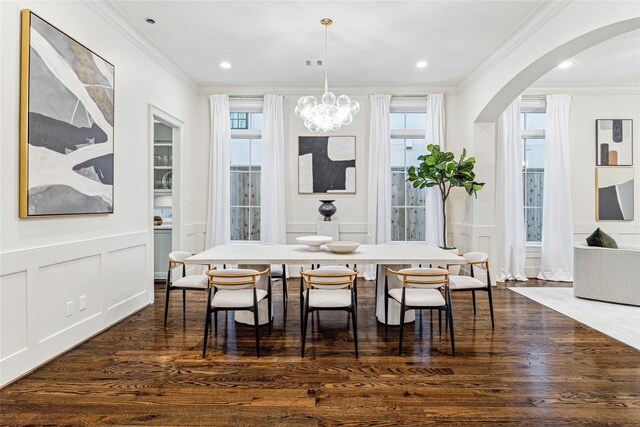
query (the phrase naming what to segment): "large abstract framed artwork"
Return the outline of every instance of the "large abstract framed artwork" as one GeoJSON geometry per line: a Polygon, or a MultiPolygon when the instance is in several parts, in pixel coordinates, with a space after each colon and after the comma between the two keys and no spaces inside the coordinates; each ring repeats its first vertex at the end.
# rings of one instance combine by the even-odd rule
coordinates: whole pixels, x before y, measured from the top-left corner
{"type": "Polygon", "coordinates": [[[30,11],[22,10],[21,85],[20,108],[20,218],[59,215],[113,213],[113,179],[114,161],[113,157],[114,113],[114,66],[93,52],[30,11]]]}
{"type": "Polygon", "coordinates": [[[356,193],[356,136],[300,136],[298,141],[299,151],[298,173],[300,194],[324,193],[356,193]]]}
{"type": "Polygon", "coordinates": [[[629,166],[633,165],[633,121],[630,119],[598,119],[596,122],[596,166],[629,166]]]}
{"type": "Polygon", "coordinates": [[[634,169],[631,167],[598,167],[596,170],[596,220],[634,220],[634,169]]]}

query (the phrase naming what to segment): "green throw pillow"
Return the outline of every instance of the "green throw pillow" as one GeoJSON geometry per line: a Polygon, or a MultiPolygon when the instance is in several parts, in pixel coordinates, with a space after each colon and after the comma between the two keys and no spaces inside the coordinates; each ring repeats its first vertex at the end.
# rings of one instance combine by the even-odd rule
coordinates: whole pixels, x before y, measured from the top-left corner
{"type": "Polygon", "coordinates": [[[599,228],[598,228],[586,239],[588,246],[592,246],[617,249],[618,247],[615,240],[609,235],[604,232],[599,228]]]}

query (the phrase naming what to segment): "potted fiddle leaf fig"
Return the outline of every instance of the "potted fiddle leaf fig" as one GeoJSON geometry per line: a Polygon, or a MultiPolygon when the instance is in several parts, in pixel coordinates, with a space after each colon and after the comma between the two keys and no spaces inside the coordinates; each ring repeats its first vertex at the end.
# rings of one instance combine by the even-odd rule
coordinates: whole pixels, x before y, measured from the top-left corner
{"type": "Polygon", "coordinates": [[[428,154],[419,156],[420,164],[416,167],[409,167],[407,181],[412,183],[414,188],[428,188],[438,186],[442,201],[443,227],[443,249],[450,249],[447,244],[447,235],[446,202],[453,187],[463,187],[467,194],[477,196],[477,191],[483,188],[484,183],[475,182],[475,174],[473,170],[475,163],[475,157],[466,158],[466,150],[465,148],[457,162],[453,153],[441,150],[439,145],[429,144],[427,148],[428,154]]]}

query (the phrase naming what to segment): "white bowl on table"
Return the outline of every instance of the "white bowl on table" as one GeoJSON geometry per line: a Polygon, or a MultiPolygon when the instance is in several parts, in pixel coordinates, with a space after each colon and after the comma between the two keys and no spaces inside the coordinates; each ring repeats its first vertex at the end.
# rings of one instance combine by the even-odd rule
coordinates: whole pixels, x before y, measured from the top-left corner
{"type": "Polygon", "coordinates": [[[334,239],[329,236],[322,236],[313,235],[309,236],[301,236],[296,239],[300,244],[307,245],[310,251],[319,251],[322,245],[332,241],[334,239]]]}
{"type": "Polygon", "coordinates": [[[357,242],[347,241],[333,241],[326,244],[329,250],[335,253],[339,253],[344,254],[353,252],[361,245],[357,242]]]}

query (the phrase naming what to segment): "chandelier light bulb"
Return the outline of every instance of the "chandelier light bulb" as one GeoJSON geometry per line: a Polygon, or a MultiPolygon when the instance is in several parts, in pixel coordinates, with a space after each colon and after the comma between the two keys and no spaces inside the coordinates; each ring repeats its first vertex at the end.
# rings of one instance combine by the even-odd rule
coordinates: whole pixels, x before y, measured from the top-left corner
{"type": "Polygon", "coordinates": [[[314,96],[303,96],[299,98],[298,103],[294,110],[296,115],[302,119],[306,128],[311,132],[319,132],[323,133],[338,130],[343,126],[351,124],[353,120],[353,116],[359,112],[360,107],[358,102],[350,99],[347,95],[343,95],[337,96],[328,90],[327,65],[327,29],[332,23],[332,19],[325,18],[320,21],[325,28],[325,58],[323,62],[325,69],[325,83],[324,92],[319,102],[314,96]]]}

